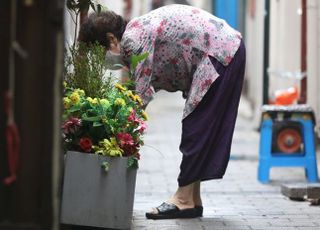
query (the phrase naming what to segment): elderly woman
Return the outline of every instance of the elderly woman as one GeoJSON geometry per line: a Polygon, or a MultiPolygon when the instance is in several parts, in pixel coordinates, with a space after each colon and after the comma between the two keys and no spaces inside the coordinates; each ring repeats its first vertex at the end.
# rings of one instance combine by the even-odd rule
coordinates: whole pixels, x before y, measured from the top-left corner
{"type": "Polygon", "coordinates": [[[176,193],[164,203],[146,214],[147,218],[156,219],[193,218],[202,216],[203,209],[200,191],[200,181],[222,178],[225,173],[229,159],[231,145],[244,76],[245,64],[245,48],[240,33],[233,29],[224,21],[198,8],[182,5],[169,5],[157,9],[132,20],[127,24],[120,16],[111,11],[91,14],[81,27],[80,31],[79,40],[88,43],[98,42],[106,48],[106,56],[109,61],[121,61],[130,67],[130,55],[138,55],[148,52],[148,57],[138,64],[132,77],[136,84],[136,92],[142,98],[144,106],[148,104],[153,97],[154,93],[162,89],[170,92],[181,91],[182,96],[186,99],[182,121],[182,135],[180,147],[182,158],[178,180],[178,187],[176,193]]]}

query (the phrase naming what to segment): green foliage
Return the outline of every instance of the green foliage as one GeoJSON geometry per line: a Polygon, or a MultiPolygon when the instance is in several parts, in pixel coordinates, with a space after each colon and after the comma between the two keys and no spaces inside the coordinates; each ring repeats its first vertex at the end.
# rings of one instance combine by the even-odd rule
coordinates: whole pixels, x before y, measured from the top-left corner
{"type": "Polygon", "coordinates": [[[85,91],[87,96],[93,97],[104,97],[112,87],[114,79],[110,76],[106,76],[107,69],[105,62],[105,49],[101,45],[95,44],[87,45],[80,42],[77,46],[71,47],[66,55],[65,64],[65,73],[64,78],[69,87],[75,89],[79,88],[85,91]]]}
{"type": "Polygon", "coordinates": [[[128,159],[127,166],[128,168],[137,169],[138,167],[138,160],[137,159],[133,157],[129,157],[128,159]]]}
{"type": "Polygon", "coordinates": [[[108,172],[109,168],[109,164],[110,166],[109,162],[105,161],[103,161],[101,165],[101,167],[105,170],[103,171],[108,172]]]}
{"type": "Polygon", "coordinates": [[[132,55],[131,58],[131,69],[134,69],[132,70],[136,69],[136,67],[140,61],[144,60],[145,59],[149,56],[149,53],[145,52],[147,53],[144,53],[140,55],[132,55]]]}

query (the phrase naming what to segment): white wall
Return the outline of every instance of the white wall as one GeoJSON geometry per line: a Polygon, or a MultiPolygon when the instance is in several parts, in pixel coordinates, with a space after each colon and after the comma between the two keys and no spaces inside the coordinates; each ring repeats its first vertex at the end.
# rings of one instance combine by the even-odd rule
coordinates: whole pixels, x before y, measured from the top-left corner
{"type": "Polygon", "coordinates": [[[264,0],[259,0],[261,1],[256,1],[255,9],[251,9],[254,13],[255,11],[254,15],[250,14],[249,5],[247,10],[246,17],[246,41],[245,41],[247,52],[246,79],[248,86],[248,97],[252,104],[254,111],[254,120],[255,126],[259,126],[260,116],[260,108],[262,104],[263,92],[263,53],[264,31],[264,0]]]}
{"type": "MultiPolygon", "coordinates": [[[[299,72],[301,55],[300,50],[301,34],[301,0],[270,0],[271,6],[270,29],[270,57],[269,62],[271,70],[293,72],[299,72]]],[[[262,104],[263,80],[263,44],[264,36],[263,32],[264,18],[264,7],[265,1],[256,1],[256,11],[255,18],[251,16],[248,9],[246,17],[246,34],[247,60],[246,79],[248,82],[248,97],[252,104],[254,109],[254,121],[257,126],[260,118],[260,108],[262,104]]],[[[318,131],[320,126],[320,0],[308,0],[307,3],[307,60],[307,104],[310,104],[316,113],[318,131]]],[[[299,83],[299,80],[278,77],[271,73],[269,80],[270,85],[269,92],[271,98],[274,91],[278,89],[284,89],[299,83]]],[[[247,2],[249,7],[250,1],[247,2]]],[[[320,138],[320,132],[318,134],[320,138]]]]}
{"type": "Polygon", "coordinates": [[[212,0],[189,0],[190,4],[194,5],[195,6],[203,9],[211,13],[212,13],[212,0]]]}
{"type": "MultiPolygon", "coordinates": [[[[320,127],[320,66],[319,68],[320,62],[320,2],[317,0],[308,0],[307,2],[308,32],[308,37],[307,41],[308,47],[307,54],[308,52],[307,59],[307,71],[308,75],[307,82],[307,99],[308,103],[313,107],[316,113],[317,121],[317,126],[320,127]]],[[[320,132],[318,132],[319,138],[320,136],[320,132]]]]}
{"type": "MultiPolygon", "coordinates": [[[[276,73],[285,73],[289,74],[291,73],[300,72],[301,54],[300,48],[301,40],[301,0],[292,0],[288,1],[280,0],[271,0],[270,5],[271,14],[270,17],[270,47],[269,66],[270,70],[276,73]]],[[[269,97],[272,99],[276,90],[283,89],[300,84],[299,79],[282,77],[277,74],[269,74],[269,97]]]]}

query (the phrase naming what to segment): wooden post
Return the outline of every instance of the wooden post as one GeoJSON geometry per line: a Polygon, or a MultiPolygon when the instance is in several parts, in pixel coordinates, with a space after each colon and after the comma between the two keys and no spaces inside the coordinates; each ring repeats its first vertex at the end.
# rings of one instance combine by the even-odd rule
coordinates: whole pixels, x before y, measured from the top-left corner
{"type": "MultiPolygon", "coordinates": [[[[301,16],[301,72],[303,73],[307,71],[307,0],[301,0],[302,15],[301,16]]],[[[307,101],[307,75],[301,80],[300,91],[300,97],[298,101],[299,104],[305,104],[307,101]]]]}
{"type": "Polygon", "coordinates": [[[271,1],[267,0],[265,2],[265,9],[264,28],[264,51],[263,70],[263,104],[269,104],[269,76],[268,72],[269,64],[269,42],[270,22],[270,2],[271,1]]]}
{"type": "MultiPolygon", "coordinates": [[[[0,59],[0,118],[0,181],[1,181],[8,175],[7,158],[6,139],[5,134],[6,122],[7,118],[4,109],[4,94],[8,89],[9,62],[9,51],[10,29],[10,14],[11,10],[10,5],[11,0],[6,0],[1,2],[0,13],[0,39],[1,37],[0,48],[1,52],[0,59]]],[[[7,188],[0,182],[0,218],[0,222],[8,217],[9,209],[9,203],[11,199],[10,192],[11,194],[11,190],[7,188]]]]}
{"type": "MultiPolygon", "coordinates": [[[[59,229],[59,205],[57,201],[59,197],[59,157],[61,153],[60,148],[60,116],[61,84],[63,68],[63,48],[64,44],[63,29],[64,0],[27,0],[18,1],[16,23],[17,28],[16,41],[16,49],[14,55],[14,64],[15,102],[14,106],[16,122],[20,132],[21,146],[18,179],[13,187],[11,185],[13,199],[8,201],[8,206],[0,206],[0,213],[7,213],[0,221],[0,229],[59,229]]],[[[5,23],[1,21],[0,28],[6,25],[10,25],[12,21],[5,23]]],[[[7,194],[0,193],[2,199],[8,199],[7,194]]],[[[2,2],[0,12],[6,12],[2,2]]],[[[2,54],[5,58],[9,58],[6,53],[2,54]]],[[[1,71],[1,84],[4,76],[1,71]]],[[[9,41],[3,44],[9,46],[9,41]]],[[[0,152],[2,158],[3,152],[0,152]]]]}

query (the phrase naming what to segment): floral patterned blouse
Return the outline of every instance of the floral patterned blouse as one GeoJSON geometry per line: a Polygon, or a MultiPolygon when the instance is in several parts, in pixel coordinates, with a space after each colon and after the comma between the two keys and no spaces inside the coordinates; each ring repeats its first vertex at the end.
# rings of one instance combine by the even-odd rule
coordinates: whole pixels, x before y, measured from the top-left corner
{"type": "Polygon", "coordinates": [[[121,53],[126,61],[133,54],[138,55],[146,52],[149,53],[148,57],[139,63],[134,72],[133,77],[136,83],[136,89],[144,104],[147,105],[153,97],[154,93],[161,89],[171,92],[182,91],[183,96],[186,100],[183,117],[184,118],[194,110],[212,84],[219,76],[211,62],[209,56],[213,57],[226,66],[230,63],[240,45],[241,38],[241,34],[229,26],[225,21],[214,16],[203,10],[190,6],[174,4],[159,8],[144,15],[133,19],[129,22],[127,26],[121,42],[121,53]]]}

